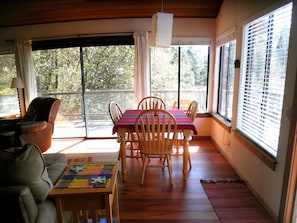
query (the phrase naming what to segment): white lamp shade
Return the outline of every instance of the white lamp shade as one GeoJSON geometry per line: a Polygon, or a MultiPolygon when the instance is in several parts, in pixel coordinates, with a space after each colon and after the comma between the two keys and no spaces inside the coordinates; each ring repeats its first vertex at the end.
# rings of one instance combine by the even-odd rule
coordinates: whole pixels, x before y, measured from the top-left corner
{"type": "Polygon", "coordinates": [[[11,84],[11,88],[24,88],[24,85],[22,79],[19,77],[14,77],[12,80],[11,84]]]}
{"type": "Polygon", "coordinates": [[[152,20],[152,25],[151,42],[151,46],[156,47],[171,47],[172,35],[173,17],[173,13],[166,13],[158,12],[153,15],[152,20]]]}

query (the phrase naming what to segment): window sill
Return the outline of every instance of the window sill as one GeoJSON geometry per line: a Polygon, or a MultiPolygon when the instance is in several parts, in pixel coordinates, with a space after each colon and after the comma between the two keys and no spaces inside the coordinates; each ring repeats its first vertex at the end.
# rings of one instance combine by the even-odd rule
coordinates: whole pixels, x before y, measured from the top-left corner
{"type": "Polygon", "coordinates": [[[266,153],[258,146],[248,139],[243,135],[239,132],[235,130],[235,138],[239,140],[242,144],[244,144],[246,148],[256,156],[263,162],[271,169],[274,171],[275,171],[277,162],[276,158],[275,158],[270,155],[266,153]]]}
{"type": "Polygon", "coordinates": [[[211,115],[217,123],[219,123],[224,129],[230,133],[231,131],[231,125],[232,123],[226,120],[219,115],[215,113],[211,113],[211,115]]]}

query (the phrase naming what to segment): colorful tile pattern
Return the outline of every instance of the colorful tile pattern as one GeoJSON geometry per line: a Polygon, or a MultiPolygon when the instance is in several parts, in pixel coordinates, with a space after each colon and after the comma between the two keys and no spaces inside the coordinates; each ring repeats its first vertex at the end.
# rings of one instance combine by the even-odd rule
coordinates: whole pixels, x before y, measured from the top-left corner
{"type": "Polygon", "coordinates": [[[81,165],[75,164],[70,166],[67,170],[65,174],[59,180],[55,186],[55,188],[85,188],[104,187],[108,187],[110,179],[114,173],[115,169],[115,165],[113,164],[88,163],[86,164],[81,165]],[[105,177],[107,182],[103,183],[99,183],[91,184],[91,179],[93,178],[97,178],[100,177],[105,177]]]}

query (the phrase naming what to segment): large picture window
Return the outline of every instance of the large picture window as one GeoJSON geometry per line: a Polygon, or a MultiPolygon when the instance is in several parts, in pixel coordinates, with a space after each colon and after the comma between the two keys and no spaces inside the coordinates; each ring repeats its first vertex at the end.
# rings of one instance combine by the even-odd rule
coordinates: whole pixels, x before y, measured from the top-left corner
{"type": "Polygon", "coordinates": [[[5,117],[13,115],[20,115],[20,110],[18,98],[17,89],[13,88],[12,90],[11,85],[12,78],[17,76],[16,75],[15,57],[14,53],[10,53],[8,54],[4,54],[0,55],[0,117],[5,117]]]}
{"type": "MultiPolygon", "coordinates": [[[[38,96],[52,96],[62,99],[62,101],[56,121],[54,137],[112,137],[112,123],[109,116],[108,109],[109,102],[114,101],[118,102],[123,110],[135,108],[134,99],[134,87],[135,75],[134,66],[135,48],[132,39],[123,41],[117,37],[120,41],[109,42],[110,38],[88,39],[81,40],[74,39],[59,41],[32,43],[33,53],[34,71],[36,75],[38,96]]],[[[151,79],[150,86],[152,95],[160,96],[165,102],[168,108],[172,108],[174,104],[179,108],[186,109],[189,103],[182,106],[184,101],[196,100],[199,105],[199,111],[206,111],[207,105],[207,96],[209,61],[209,45],[185,45],[166,48],[151,48],[151,79]]]]}
{"type": "Polygon", "coordinates": [[[288,50],[291,23],[292,3],[290,3],[244,25],[244,32],[241,78],[240,82],[239,97],[237,120],[237,130],[260,147],[269,154],[274,157],[277,155],[280,131],[280,125],[283,102],[286,73],[288,50]]]}
{"type": "Polygon", "coordinates": [[[207,110],[208,77],[209,65],[209,45],[189,45],[187,46],[173,46],[169,48],[151,48],[151,90],[152,94],[160,97],[165,101],[168,108],[175,108],[186,109],[192,99],[198,101],[198,111],[203,112],[207,110]]]}

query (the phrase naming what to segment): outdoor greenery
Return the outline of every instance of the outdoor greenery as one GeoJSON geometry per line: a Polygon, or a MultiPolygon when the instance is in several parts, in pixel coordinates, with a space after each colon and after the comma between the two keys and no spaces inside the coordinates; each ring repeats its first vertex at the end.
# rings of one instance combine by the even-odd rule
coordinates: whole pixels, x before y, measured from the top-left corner
{"type": "MultiPolygon", "coordinates": [[[[58,97],[63,99],[63,106],[60,114],[63,114],[65,120],[67,115],[71,119],[83,119],[83,103],[86,107],[88,119],[105,119],[109,117],[105,106],[112,100],[120,102],[124,108],[134,107],[133,97],[134,91],[134,46],[128,45],[124,45],[112,46],[102,46],[66,48],[34,51],[34,66],[38,87],[39,95],[46,95],[53,94],[58,97]]],[[[167,90],[172,94],[163,94],[162,98],[170,104],[177,99],[178,85],[178,67],[179,47],[173,47],[169,48],[151,48],[151,89],[156,95],[161,94],[167,90]]],[[[207,85],[208,56],[208,46],[204,47],[204,53],[201,47],[181,47],[181,90],[191,90],[203,88],[207,85]]]]}
{"type": "Polygon", "coordinates": [[[4,55],[0,55],[0,115],[18,114],[20,113],[18,99],[17,94],[17,90],[15,89],[10,88],[12,78],[16,76],[16,73],[15,58],[14,54],[2,54],[4,55]]]}
{"type": "MultiPolygon", "coordinates": [[[[116,101],[120,103],[123,110],[130,108],[135,108],[134,99],[134,45],[110,45],[106,46],[72,47],[66,48],[49,49],[33,51],[33,56],[34,72],[36,79],[38,96],[49,96],[56,97],[62,100],[57,119],[59,121],[79,121],[110,120],[107,106],[110,101],[116,101]]],[[[206,109],[207,84],[208,80],[208,63],[209,51],[208,46],[175,46],[168,48],[151,48],[151,58],[150,62],[151,70],[151,89],[152,95],[156,95],[161,97],[168,105],[168,109],[177,99],[179,90],[181,99],[190,99],[199,101],[200,107],[206,109]],[[180,71],[180,83],[178,76],[180,71]]],[[[16,76],[14,57],[12,54],[10,57],[1,57],[0,64],[1,74],[0,84],[5,87],[1,89],[1,96],[6,95],[13,94],[13,90],[9,86],[12,76],[16,76]]]]}
{"type": "Polygon", "coordinates": [[[209,46],[205,45],[199,45],[195,46],[184,46],[178,47],[178,46],[167,48],[151,48],[151,88],[153,93],[161,97],[168,105],[172,105],[174,101],[176,101],[178,97],[178,90],[180,93],[180,99],[187,99],[199,101],[200,110],[206,110],[206,96],[208,77],[208,68],[209,46]],[[180,78],[178,78],[178,74],[180,71],[180,78]],[[180,90],[179,88],[178,84],[180,84],[180,90]]]}
{"type": "Polygon", "coordinates": [[[16,94],[16,90],[15,89],[11,89],[10,86],[12,78],[16,76],[15,58],[14,54],[7,54],[1,55],[0,53],[0,95],[10,96],[16,94]]]}
{"type": "MultiPolygon", "coordinates": [[[[105,118],[108,114],[107,107],[109,100],[116,100],[117,98],[113,99],[103,91],[109,92],[113,90],[132,90],[134,85],[134,46],[102,46],[98,47],[68,48],[34,51],[34,65],[36,77],[38,85],[38,90],[40,95],[46,95],[53,94],[63,100],[63,105],[60,114],[63,114],[64,118],[69,117],[69,119],[82,119],[84,114],[82,104],[86,102],[87,109],[89,116],[104,114],[105,118]]],[[[98,119],[98,117],[93,118],[98,119]]]]}

